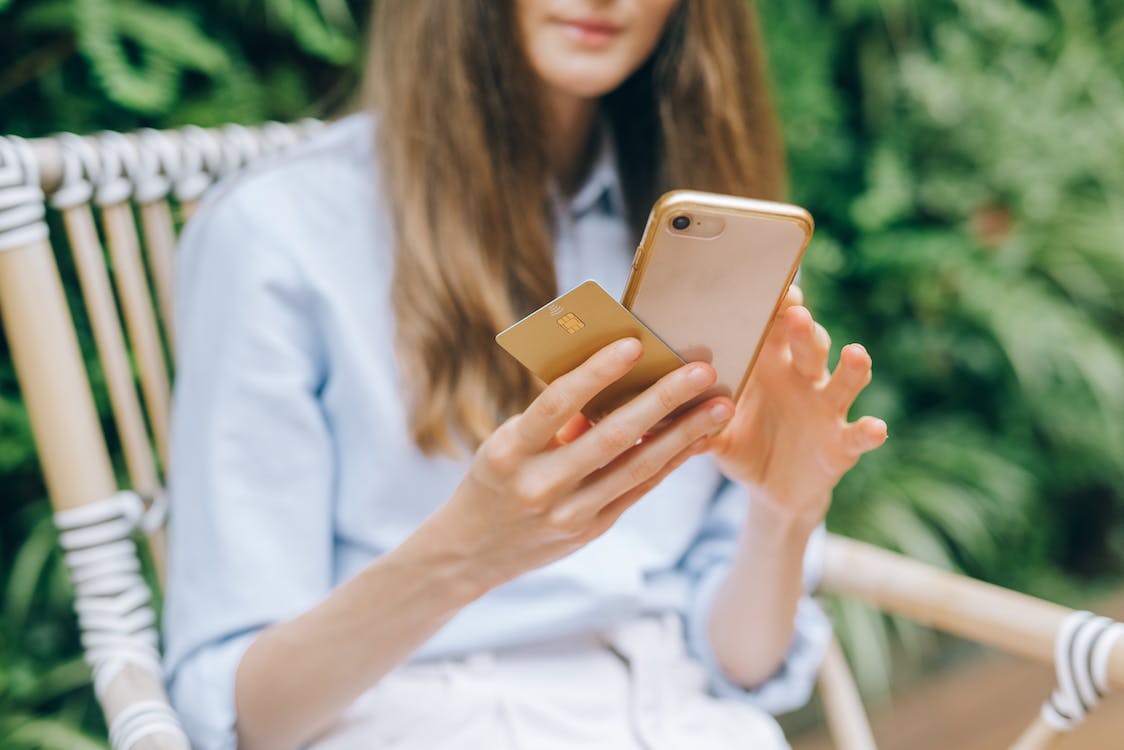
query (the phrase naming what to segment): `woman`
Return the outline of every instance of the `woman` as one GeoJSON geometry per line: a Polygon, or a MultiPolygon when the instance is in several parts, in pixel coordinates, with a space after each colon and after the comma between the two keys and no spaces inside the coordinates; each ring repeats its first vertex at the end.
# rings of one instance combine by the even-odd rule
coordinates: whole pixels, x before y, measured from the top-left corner
{"type": "Polygon", "coordinates": [[[640,353],[635,339],[611,345],[543,390],[494,344],[494,333],[586,277],[619,294],[647,207],[664,188],[690,187],[769,198],[783,196],[783,152],[767,95],[755,23],[743,0],[512,0],[383,0],[374,15],[366,112],[336,123],[284,162],[256,170],[217,190],[184,235],[179,280],[180,347],[171,485],[174,501],[166,625],[170,693],[198,747],[534,747],[784,747],[784,739],[769,715],[804,702],[831,628],[803,591],[814,574],[815,537],[839,477],[886,436],[881,419],[847,422],[846,411],[870,378],[870,360],[859,345],[845,347],[834,375],[826,371],[829,339],[792,292],[740,404],[712,398],[638,443],[672,409],[708,388],[715,372],[703,362],[685,365],[593,427],[578,414],[582,404],[630,368],[640,353]]]}

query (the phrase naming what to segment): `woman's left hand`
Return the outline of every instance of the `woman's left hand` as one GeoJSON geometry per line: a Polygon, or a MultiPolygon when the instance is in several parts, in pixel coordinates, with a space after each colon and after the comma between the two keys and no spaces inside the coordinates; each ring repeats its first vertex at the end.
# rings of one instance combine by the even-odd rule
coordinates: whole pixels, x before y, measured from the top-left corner
{"type": "Polygon", "coordinates": [[[786,298],[737,405],[735,414],[723,431],[710,439],[709,446],[721,469],[731,479],[761,487],[764,500],[787,519],[809,529],[820,523],[828,510],[834,485],[866,453],[882,445],[888,436],[885,421],[868,415],[849,423],[846,417],[855,399],[871,380],[872,359],[859,343],[844,347],[834,374],[827,369],[830,338],[802,304],[802,292],[794,285],[786,298]]]}

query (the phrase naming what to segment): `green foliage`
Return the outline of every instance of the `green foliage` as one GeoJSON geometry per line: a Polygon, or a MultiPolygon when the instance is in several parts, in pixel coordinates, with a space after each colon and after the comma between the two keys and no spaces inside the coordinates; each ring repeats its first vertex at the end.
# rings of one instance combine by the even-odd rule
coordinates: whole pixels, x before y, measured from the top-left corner
{"type": "MultiPolygon", "coordinates": [[[[1120,3],[954,0],[926,3],[851,0],[836,2],[764,2],[773,71],[789,139],[795,198],[817,216],[817,235],[805,266],[804,282],[811,304],[838,339],[863,341],[876,363],[875,381],[856,409],[888,418],[891,441],[848,476],[838,490],[829,521],[831,529],[902,551],[911,556],[1033,591],[1060,571],[1084,576],[1119,574],[1124,553],[1124,351],[1118,332],[1124,327],[1124,223],[1119,205],[1124,192],[1124,63],[1120,3]]],[[[926,643],[918,634],[853,604],[835,602],[838,623],[865,685],[886,687],[887,631],[898,631],[908,647],[926,643]]],[[[1063,594],[1079,604],[1080,588],[1063,594]]]]}
{"type": "MultiPolygon", "coordinates": [[[[856,411],[886,417],[891,441],[847,476],[837,493],[828,524],[833,530],[1011,586],[1081,604],[1085,590],[1124,568],[1124,342],[1124,98],[1124,0],[759,0],[789,150],[794,200],[810,208],[818,224],[802,277],[810,303],[839,343],[856,339],[868,346],[876,364],[875,379],[856,411]]],[[[0,131],[31,136],[52,132],[292,119],[331,113],[345,103],[356,79],[365,4],[343,0],[0,0],[0,131]]],[[[90,697],[28,427],[4,343],[0,343],[0,746],[101,748],[104,728],[90,697]]],[[[892,643],[921,654],[929,641],[925,632],[852,604],[832,602],[839,630],[866,686],[886,687],[892,643]]]]}
{"type": "Polygon", "coordinates": [[[351,33],[345,33],[328,24],[312,6],[290,0],[265,0],[265,4],[270,13],[287,29],[305,52],[336,64],[347,64],[355,58],[356,46],[354,35],[355,27],[346,5],[336,2],[329,6],[332,10],[331,15],[339,19],[339,23],[351,33]]]}
{"type": "Polygon", "coordinates": [[[290,120],[305,116],[317,116],[341,105],[356,78],[361,26],[365,19],[366,3],[344,0],[243,0],[233,3],[219,0],[158,2],[154,0],[0,0],[0,97],[4,98],[0,131],[37,136],[60,130],[130,129],[142,126],[164,127],[190,123],[206,126],[232,122],[256,123],[266,119],[290,120]]]}
{"type": "Polygon", "coordinates": [[[81,656],[71,603],[71,592],[57,543],[57,536],[44,503],[37,503],[6,513],[4,534],[0,535],[0,568],[4,573],[0,590],[2,605],[0,612],[0,746],[14,750],[25,748],[87,749],[105,747],[105,729],[90,687],[88,669],[81,656]],[[11,532],[26,532],[22,538],[11,532]]]}
{"type": "Polygon", "coordinates": [[[165,111],[174,104],[178,94],[180,78],[187,71],[193,70],[212,75],[221,75],[231,62],[222,48],[199,31],[192,17],[183,11],[145,5],[127,5],[107,0],[63,0],[34,5],[22,18],[27,28],[42,32],[63,33],[71,32],[75,35],[78,49],[89,63],[93,76],[112,102],[141,113],[155,113],[165,111]],[[140,60],[133,63],[128,53],[130,45],[140,60]]]}

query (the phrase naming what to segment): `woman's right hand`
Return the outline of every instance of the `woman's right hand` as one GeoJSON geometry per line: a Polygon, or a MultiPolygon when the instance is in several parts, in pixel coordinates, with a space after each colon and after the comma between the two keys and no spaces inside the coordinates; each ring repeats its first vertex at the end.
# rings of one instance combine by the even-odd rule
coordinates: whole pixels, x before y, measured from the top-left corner
{"type": "Polygon", "coordinates": [[[366,690],[407,658],[463,607],[493,587],[575,551],[605,531],[630,506],[702,446],[699,440],[729,419],[734,408],[730,399],[711,399],[648,433],[671,412],[706,389],[716,377],[710,365],[694,363],[681,367],[590,428],[579,412],[585,403],[632,368],[640,357],[640,342],[630,338],[610,345],[547,387],[525,412],[507,421],[483,443],[453,496],[398,546],[379,557],[303,614],[264,629],[253,641],[240,661],[235,682],[240,747],[287,747],[306,742],[366,690]]]}
{"type": "Polygon", "coordinates": [[[641,342],[630,337],[604,347],[577,368],[553,381],[524,412],[506,421],[479,447],[467,474],[451,499],[418,530],[433,543],[458,559],[460,569],[467,572],[479,593],[568,555],[604,533],[621,514],[705,445],[703,439],[731,419],[734,404],[727,398],[711,398],[649,433],[674,410],[706,390],[715,381],[715,372],[708,364],[697,362],[682,366],[589,428],[579,411],[589,400],[636,365],[641,353],[641,342]]]}

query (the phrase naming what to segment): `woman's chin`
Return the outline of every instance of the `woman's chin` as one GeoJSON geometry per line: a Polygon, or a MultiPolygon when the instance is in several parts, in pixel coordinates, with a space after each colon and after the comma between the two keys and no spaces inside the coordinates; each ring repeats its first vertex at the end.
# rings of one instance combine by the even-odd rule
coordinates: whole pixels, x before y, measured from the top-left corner
{"type": "Polygon", "coordinates": [[[552,88],[567,95],[584,99],[592,99],[599,98],[615,90],[628,77],[628,72],[623,72],[618,68],[607,69],[603,66],[594,66],[579,65],[570,67],[566,70],[553,72],[544,81],[552,88]]]}

